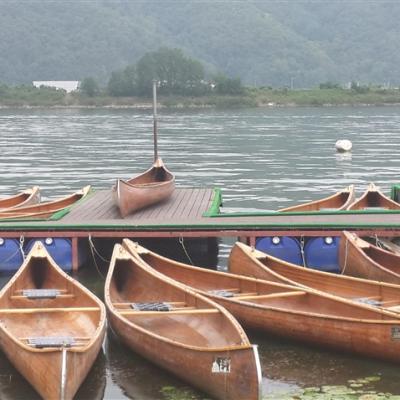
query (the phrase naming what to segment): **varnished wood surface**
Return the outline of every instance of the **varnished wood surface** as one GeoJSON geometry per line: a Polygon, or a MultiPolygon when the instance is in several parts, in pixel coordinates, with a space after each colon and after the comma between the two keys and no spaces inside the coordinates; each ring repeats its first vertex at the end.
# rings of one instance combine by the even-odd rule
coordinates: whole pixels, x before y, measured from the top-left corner
{"type": "Polygon", "coordinates": [[[83,189],[63,198],[57,200],[35,204],[24,205],[17,208],[13,208],[4,210],[0,210],[0,220],[14,219],[23,218],[47,218],[51,216],[56,212],[64,209],[71,206],[79,200],[83,198],[88,194],[90,190],[90,186],[83,187],[83,189]]]}
{"type": "Polygon", "coordinates": [[[355,195],[354,186],[350,185],[349,187],[328,197],[310,202],[302,204],[292,206],[278,210],[281,212],[299,212],[318,211],[326,209],[335,210],[344,210],[355,200],[355,195]]]}
{"type": "Polygon", "coordinates": [[[88,373],[100,350],[104,338],[106,321],[105,308],[101,301],[87,289],[66,274],[54,263],[41,243],[37,242],[33,247],[25,262],[19,270],[0,292],[0,347],[12,363],[44,399],[61,399],[62,347],[51,347],[37,348],[29,344],[29,339],[70,337],[76,342],[72,347],[66,347],[66,374],[64,400],[71,400],[88,373]],[[62,294],[54,298],[31,299],[23,295],[25,289],[55,289],[62,294]]]}
{"type": "Polygon", "coordinates": [[[151,361],[211,395],[215,399],[228,400],[259,399],[261,378],[258,357],[238,322],[225,310],[213,302],[194,292],[190,289],[144,266],[117,243],[115,246],[105,286],[105,300],[110,325],[118,337],[129,347],[151,361]],[[132,303],[150,303],[167,303],[172,311],[140,311],[131,309],[132,303]],[[213,372],[213,366],[219,359],[229,360],[230,372],[213,372]]]}
{"type": "Polygon", "coordinates": [[[39,203],[40,199],[40,191],[39,187],[35,186],[22,192],[16,195],[3,198],[0,199],[0,211],[5,211],[13,209],[21,208],[21,207],[33,205],[39,203]]]}
{"type": "Polygon", "coordinates": [[[284,261],[250,247],[242,243],[237,242],[232,249],[228,263],[228,268],[231,273],[243,275],[275,282],[279,282],[299,286],[305,286],[334,295],[343,297],[356,302],[366,304],[370,303],[372,307],[380,307],[389,311],[400,312],[395,307],[400,307],[400,285],[393,285],[376,281],[338,274],[334,274],[298,266],[284,261]]]}
{"type": "Polygon", "coordinates": [[[344,274],[372,280],[381,281],[400,285],[400,255],[378,247],[361,239],[354,233],[344,231],[340,242],[339,251],[339,260],[341,269],[344,274]]]}
{"type": "Polygon", "coordinates": [[[136,212],[141,209],[168,199],[172,194],[175,188],[175,177],[165,166],[161,158],[157,158],[151,167],[143,173],[128,180],[118,179],[115,186],[112,189],[114,201],[119,208],[120,214],[123,218],[136,212]]]}
{"type": "Polygon", "coordinates": [[[245,326],[324,347],[328,347],[372,357],[399,362],[400,358],[400,342],[397,338],[400,318],[397,314],[354,303],[349,300],[319,292],[314,290],[287,285],[220,272],[207,270],[190,266],[167,259],[143,248],[124,238],[123,243],[135,257],[139,258],[157,271],[167,276],[191,287],[200,293],[212,299],[225,307],[245,326]],[[215,290],[226,290],[235,289],[230,298],[216,295],[215,290]],[[260,297],[241,298],[243,292],[256,292],[260,297]],[[300,295],[287,296],[287,292],[306,292],[300,295]],[[285,295],[268,297],[264,295],[283,293],[285,295]]]}
{"type": "Polygon", "coordinates": [[[348,206],[346,210],[361,210],[371,208],[378,208],[392,210],[400,210],[400,204],[385,195],[372,183],[371,183],[362,195],[348,206]]]}
{"type": "Polygon", "coordinates": [[[160,203],[145,208],[123,218],[120,215],[118,208],[114,202],[111,190],[104,190],[96,192],[83,203],[72,209],[70,213],[62,219],[63,223],[87,223],[103,221],[105,223],[115,223],[123,225],[136,224],[146,224],[147,221],[157,222],[161,224],[173,221],[190,221],[194,222],[200,220],[209,207],[213,197],[213,189],[186,188],[188,189],[177,189],[172,193],[171,197],[160,203]]]}

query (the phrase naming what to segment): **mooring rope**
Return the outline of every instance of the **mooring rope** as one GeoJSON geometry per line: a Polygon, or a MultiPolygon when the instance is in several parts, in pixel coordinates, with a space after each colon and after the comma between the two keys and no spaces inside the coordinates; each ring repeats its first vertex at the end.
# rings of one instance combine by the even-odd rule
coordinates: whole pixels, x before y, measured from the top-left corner
{"type": "Polygon", "coordinates": [[[103,257],[98,251],[95,246],[92,240],[91,235],[89,235],[88,239],[92,256],[92,258],[94,262],[94,264],[98,273],[101,277],[103,279],[105,279],[105,277],[101,271],[97,263],[96,259],[96,255],[103,261],[109,264],[111,260],[108,260],[103,257]]]}
{"type": "Polygon", "coordinates": [[[184,240],[182,236],[180,236],[179,239],[179,243],[181,244],[185,254],[189,261],[191,265],[194,265],[191,258],[190,257],[186,249],[184,244],[184,240]]]}
{"type": "Polygon", "coordinates": [[[24,261],[25,257],[26,259],[25,254],[23,248],[24,241],[24,237],[22,236],[20,237],[19,246],[15,252],[10,255],[10,256],[0,262],[5,263],[9,261],[15,257],[18,253],[21,253],[24,261]]]}
{"type": "Polygon", "coordinates": [[[375,242],[375,246],[383,249],[385,248],[384,244],[381,242],[377,234],[374,234],[375,242]]]}
{"type": "Polygon", "coordinates": [[[346,237],[345,248],[345,256],[344,263],[343,267],[341,271],[341,274],[344,274],[345,271],[347,266],[348,250],[348,242],[349,242],[347,238],[346,237]]]}
{"type": "Polygon", "coordinates": [[[24,245],[24,237],[25,236],[21,235],[19,241],[19,245],[20,251],[24,260],[25,260],[26,257],[24,251],[23,247],[24,245]]]}
{"type": "Polygon", "coordinates": [[[301,255],[302,259],[303,267],[306,268],[306,263],[305,259],[304,246],[305,239],[303,235],[300,238],[300,247],[301,255]]]}

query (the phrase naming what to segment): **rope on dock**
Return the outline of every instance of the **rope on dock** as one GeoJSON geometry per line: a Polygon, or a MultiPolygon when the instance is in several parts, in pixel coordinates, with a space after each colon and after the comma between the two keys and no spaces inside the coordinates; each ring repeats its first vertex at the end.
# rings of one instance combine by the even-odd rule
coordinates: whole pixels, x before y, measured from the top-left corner
{"type": "Polygon", "coordinates": [[[179,239],[179,243],[181,244],[185,254],[189,261],[191,265],[194,265],[192,260],[189,255],[186,249],[184,244],[184,240],[182,236],[180,236],[179,239]]]}

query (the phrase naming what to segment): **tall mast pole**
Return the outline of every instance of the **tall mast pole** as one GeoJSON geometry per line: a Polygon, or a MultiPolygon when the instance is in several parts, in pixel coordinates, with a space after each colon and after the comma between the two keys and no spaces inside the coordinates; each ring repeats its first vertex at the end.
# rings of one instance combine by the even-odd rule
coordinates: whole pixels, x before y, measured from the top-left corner
{"type": "Polygon", "coordinates": [[[154,151],[154,160],[155,162],[158,158],[158,153],[157,134],[157,95],[156,90],[157,92],[157,81],[153,79],[153,131],[154,151]]]}

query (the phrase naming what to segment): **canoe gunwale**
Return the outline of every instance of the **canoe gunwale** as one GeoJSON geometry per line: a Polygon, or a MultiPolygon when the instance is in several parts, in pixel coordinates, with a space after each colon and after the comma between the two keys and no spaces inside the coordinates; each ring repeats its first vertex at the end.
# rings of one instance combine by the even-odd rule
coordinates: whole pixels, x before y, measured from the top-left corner
{"type": "MultiPolygon", "coordinates": [[[[274,269],[264,265],[260,258],[266,261],[271,260],[295,271],[306,271],[314,276],[318,277],[321,279],[328,277],[334,277],[339,280],[344,279],[356,283],[360,282],[367,283],[371,286],[374,286],[378,288],[383,286],[389,288],[399,290],[400,295],[400,285],[393,283],[376,281],[349,275],[337,274],[333,274],[328,272],[315,269],[306,269],[303,267],[285,261],[246,245],[240,242],[236,242],[234,246],[238,248],[243,252],[250,257],[252,257],[259,262],[260,268],[268,268],[268,273],[275,274],[278,278],[282,278],[292,283],[297,286],[319,291],[307,285],[295,281],[294,278],[290,278],[275,271],[274,269]],[[250,254],[248,253],[254,253],[254,255],[250,254]]],[[[253,277],[257,279],[263,279],[261,278],[253,277]]],[[[250,275],[242,275],[246,277],[250,275]]],[[[326,291],[322,290],[320,291],[324,292],[326,291]]]]}
{"type": "MultiPolygon", "coordinates": [[[[365,249],[373,248],[377,251],[390,255],[395,254],[385,249],[380,248],[371,244],[371,243],[365,241],[352,233],[347,231],[343,231],[343,234],[345,242],[345,252],[348,251],[347,246],[351,246],[354,251],[362,258],[367,259],[376,269],[385,273],[392,276],[400,278],[400,274],[382,265],[373,258],[368,255],[364,250],[365,249]],[[364,248],[361,248],[356,242],[361,242],[366,244],[364,248]]],[[[383,281],[378,281],[389,285],[398,285],[394,283],[383,281]]],[[[400,254],[399,259],[400,261],[400,254]]]]}
{"type": "Polygon", "coordinates": [[[390,210],[395,210],[399,211],[400,209],[400,204],[390,198],[382,193],[376,185],[372,183],[370,183],[367,188],[361,196],[357,199],[352,202],[346,209],[346,210],[351,211],[363,210],[366,208],[364,207],[360,207],[360,204],[369,196],[373,193],[377,193],[375,194],[386,203],[393,206],[393,208],[384,208],[390,210]]]}
{"type": "Polygon", "coordinates": [[[318,209],[313,211],[320,211],[319,205],[326,203],[341,197],[343,193],[344,194],[349,194],[346,200],[340,207],[336,207],[335,210],[336,211],[346,210],[349,204],[353,203],[355,194],[354,185],[350,185],[350,186],[325,198],[308,202],[302,204],[286,207],[282,209],[276,210],[279,212],[296,212],[307,211],[304,208],[308,209],[310,206],[318,209]]]}
{"type": "Polygon", "coordinates": [[[89,193],[91,189],[90,184],[82,189],[72,194],[59,199],[42,203],[31,205],[27,205],[22,207],[4,210],[0,210],[0,221],[15,220],[35,218],[47,218],[58,212],[69,208],[74,206],[78,202],[85,198],[89,193]],[[40,210],[43,206],[46,209],[39,211],[35,211],[35,208],[40,210]],[[68,204],[61,205],[66,202],[68,204]]]}
{"type": "MultiPolygon", "coordinates": [[[[315,313],[295,310],[263,304],[254,303],[250,301],[241,301],[240,298],[218,296],[200,289],[193,289],[203,296],[210,298],[215,302],[226,302],[229,304],[240,304],[244,306],[259,309],[266,309],[269,311],[294,315],[300,315],[306,317],[311,317],[320,319],[360,323],[390,325],[396,324],[400,325],[400,315],[395,313],[377,308],[372,308],[365,304],[359,303],[324,292],[319,291],[311,288],[305,287],[300,287],[282,283],[278,283],[266,280],[247,277],[239,275],[218,271],[213,271],[207,270],[207,273],[224,276],[228,275],[236,279],[250,281],[256,283],[265,283],[269,285],[295,291],[304,291],[311,295],[322,296],[340,303],[352,306],[356,309],[363,309],[381,316],[390,317],[394,319],[367,319],[347,317],[315,313]]],[[[140,258],[140,254],[150,254],[156,258],[162,259],[164,262],[171,263],[187,270],[199,270],[204,272],[203,268],[192,266],[169,259],[137,245],[135,250],[130,244],[130,252],[136,252],[140,258]]],[[[124,239],[123,243],[128,244],[133,242],[128,239],[124,239]]]]}
{"type": "MultiPolygon", "coordinates": [[[[105,285],[104,298],[107,309],[112,315],[131,327],[140,331],[143,333],[163,342],[168,343],[177,347],[203,352],[213,352],[220,351],[225,352],[231,350],[248,349],[252,347],[252,345],[241,327],[234,317],[218,304],[212,303],[210,301],[210,306],[218,310],[220,314],[224,315],[226,317],[240,329],[239,332],[241,340],[245,343],[242,344],[208,348],[203,346],[195,346],[176,341],[154,333],[150,330],[144,328],[123,316],[118,311],[111,301],[110,292],[109,290],[115,266],[115,261],[118,257],[116,253],[120,249],[116,246],[121,246],[117,244],[114,249],[113,255],[110,264],[110,269],[107,275],[105,285]]],[[[208,302],[207,298],[194,291],[190,288],[166,276],[162,276],[162,279],[179,288],[204,301],[208,302]]],[[[151,271],[139,260],[126,250],[125,251],[128,255],[128,259],[131,258],[137,263],[141,264],[146,270],[150,274],[159,279],[161,274],[151,271]]],[[[168,314],[168,312],[163,312],[163,314],[168,314]]]]}
{"type": "MultiPolygon", "coordinates": [[[[79,287],[81,290],[97,304],[99,314],[99,318],[97,326],[90,340],[84,346],[68,347],[66,351],[75,353],[85,352],[93,346],[104,332],[106,317],[106,312],[104,304],[90,291],[63,271],[54,261],[45,248],[40,242],[36,242],[30,253],[24,261],[23,265],[19,269],[14,275],[0,291],[0,298],[13,286],[25,269],[29,268],[29,263],[33,257],[47,259],[50,265],[63,279],[68,280],[71,285],[79,287]],[[41,246],[41,250],[45,255],[36,256],[35,253],[37,250],[38,245],[41,246]]],[[[3,321],[0,321],[0,329],[18,346],[30,352],[46,353],[62,351],[62,348],[37,348],[30,346],[19,339],[14,335],[4,326],[3,321]]],[[[15,307],[19,310],[23,310],[23,307],[15,307]]],[[[67,310],[71,307],[62,307],[67,310]]],[[[0,307],[0,315],[2,310],[0,307]]]]}
{"type": "Polygon", "coordinates": [[[165,166],[161,158],[157,158],[149,169],[142,173],[128,180],[118,179],[112,189],[114,196],[114,200],[120,211],[121,216],[124,217],[139,210],[168,199],[172,194],[175,188],[175,177],[165,166]],[[157,180],[154,171],[163,171],[162,179],[157,180]]]}

